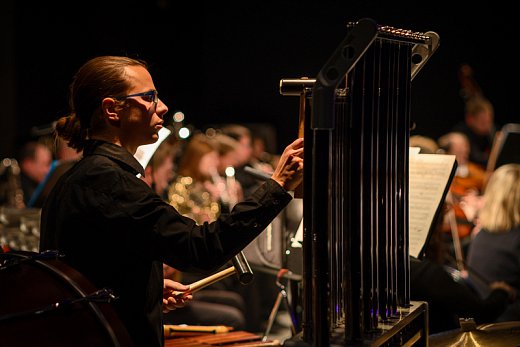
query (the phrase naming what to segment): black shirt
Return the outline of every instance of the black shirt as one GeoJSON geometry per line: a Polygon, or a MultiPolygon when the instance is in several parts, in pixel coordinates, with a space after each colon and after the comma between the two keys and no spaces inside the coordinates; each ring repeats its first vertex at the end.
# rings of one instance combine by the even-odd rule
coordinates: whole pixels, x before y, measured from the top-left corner
{"type": "Polygon", "coordinates": [[[20,175],[20,182],[23,193],[24,204],[29,207],[31,207],[32,206],[28,206],[31,199],[39,184],[39,183],[35,181],[26,175],[25,173],[21,172],[20,175]]]}
{"type": "Polygon", "coordinates": [[[132,154],[122,147],[100,141],[91,141],[84,150],[84,157],[61,177],[47,199],[42,209],[40,250],[57,249],[65,255],[64,260],[83,274],[98,287],[112,289],[119,298],[114,304],[115,308],[137,346],[163,346],[162,315],[163,262],[182,271],[196,270],[211,273],[223,265],[255,238],[283,209],[291,199],[290,195],[273,180],[269,180],[244,202],[236,205],[232,213],[220,217],[216,222],[199,226],[191,219],[181,216],[175,209],[156,194],[137,175],[144,175],[144,170],[132,154]]]}
{"type": "Polygon", "coordinates": [[[459,318],[474,318],[477,324],[488,323],[492,322],[505,310],[508,303],[508,293],[501,289],[494,289],[487,298],[482,299],[464,282],[457,282],[439,265],[426,259],[422,261],[411,257],[410,264],[410,277],[411,299],[417,301],[426,301],[428,305],[429,333],[436,333],[459,328],[459,318]]]}

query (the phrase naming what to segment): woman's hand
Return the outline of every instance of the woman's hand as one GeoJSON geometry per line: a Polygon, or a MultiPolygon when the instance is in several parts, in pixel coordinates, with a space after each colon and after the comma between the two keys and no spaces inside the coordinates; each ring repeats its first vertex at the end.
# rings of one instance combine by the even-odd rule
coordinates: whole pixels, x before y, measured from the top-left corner
{"type": "Polygon", "coordinates": [[[164,279],[163,298],[163,314],[176,309],[184,307],[187,303],[194,298],[190,292],[189,294],[190,286],[168,279],[164,279]]]}
{"type": "Polygon", "coordinates": [[[290,191],[295,189],[303,181],[303,138],[299,138],[286,147],[280,158],[273,174],[271,178],[281,185],[285,190],[290,191]]]}

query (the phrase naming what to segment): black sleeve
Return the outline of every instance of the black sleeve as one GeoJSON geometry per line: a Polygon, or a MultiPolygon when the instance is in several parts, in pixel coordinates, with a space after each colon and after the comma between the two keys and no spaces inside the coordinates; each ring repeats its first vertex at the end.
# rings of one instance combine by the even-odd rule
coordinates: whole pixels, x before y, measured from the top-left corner
{"type": "MultiPolygon", "coordinates": [[[[259,187],[250,197],[235,205],[230,213],[220,215],[216,221],[198,225],[191,219],[181,216],[176,212],[164,214],[156,228],[157,239],[153,242],[158,248],[153,253],[162,255],[161,261],[182,271],[194,270],[208,272],[214,271],[231,259],[259,235],[286,206],[292,198],[279,184],[272,180],[268,180],[259,187]]],[[[169,205],[163,208],[174,209],[169,205]]]]}

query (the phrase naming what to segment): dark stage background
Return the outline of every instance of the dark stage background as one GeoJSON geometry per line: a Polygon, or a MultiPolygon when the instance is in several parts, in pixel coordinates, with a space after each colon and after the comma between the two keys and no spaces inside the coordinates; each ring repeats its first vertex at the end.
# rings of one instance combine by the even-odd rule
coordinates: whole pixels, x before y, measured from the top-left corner
{"type": "Polygon", "coordinates": [[[190,2],[167,0],[139,1],[70,1],[66,4],[6,0],[2,16],[2,39],[5,53],[0,66],[3,77],[0,86],[4,108],[0,123],[5,132],[0,157],[13,156],[19,144],[31,137],[31,129],[49,124],[67,111],[67,91],[74,72],[90,57],[105,54],[129,55],[147,60],[161,97],[171,111],[182,110],[187,117],[185,123],[201,129],[210,124],[233,122],[270,124],[276,129],[276,137],[270,145],[279,152],[297,136],[298,98],[279,95],[279,79],[307,76],[314,77],[346,34],[346,23],[370,16],[380,24],[421,32],[434,31],[440,35],[440,47],[412,83],[412,117],[417,127],[411,132],[437,138],[463,117],[463,106],[457,73],[461,63],[467,63],[474,68],[476,81],[495,106],[497,125],[519,122],[517,84],[519,75],[514,54],[510,52],[517,41],[514,10],[495,5],[480,9],[454,1],[449,4],[424,3],[420,4],[368,1],[295,1],[190,2]]]}

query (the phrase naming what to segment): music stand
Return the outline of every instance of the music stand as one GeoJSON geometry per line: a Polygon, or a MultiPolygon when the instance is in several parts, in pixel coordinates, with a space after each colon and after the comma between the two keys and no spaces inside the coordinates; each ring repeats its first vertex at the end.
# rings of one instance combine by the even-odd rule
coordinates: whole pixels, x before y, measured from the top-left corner
{"type": "Polygon", "coordinates": [[[508,123],[502,127],[501,131],[497,133],[492,148],[488,162],[487,169],[488,172],[492,172],[502,165],[510,163],[520,163],[520,124],[508,123]]]}

